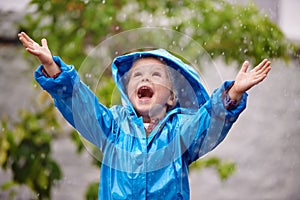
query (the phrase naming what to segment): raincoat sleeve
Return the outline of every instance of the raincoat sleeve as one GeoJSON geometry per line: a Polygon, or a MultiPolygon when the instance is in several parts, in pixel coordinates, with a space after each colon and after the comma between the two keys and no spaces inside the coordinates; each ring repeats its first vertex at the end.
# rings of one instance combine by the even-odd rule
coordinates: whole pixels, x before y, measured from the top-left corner
{"type": "Polygon", "coordinates": [[[67,65],[58,57],[54,56],[53,58],[56,63],[62,70],[61,74],[56,78],[48,78],[42,73],[43,68],[42,64],[35,72],[35,78],[42,88],[48,92],[53,97],[55,105],[67,121],[86,139],[101,149],[105,144],[107,138],[112,136],[110,133],[114,132],[114,128],[116,128],[111,111],[104,106],[98,103],[98,99],[94,94],[85,84],[81,82],[78,74],[73,65],[67,65]]]}
{"type": "Polygon", "coordinates": [[[200,121],[198,130],[195,136],[194,134],[192,145],[188,149],[188,151],[190,162],[197,160],[197,159],[215,148],[219,143],[223,141],[233,124],[237,119],[242,111],[246,108],[247,97],[247,93],[245,93],[237,106],[226,109],[224,103],[223,98],[224,94],[229,88],[233,83],[233,81],[227,81],[219,88],[214,91],[210,98],[200,109],[196,117],[200,121]]]}

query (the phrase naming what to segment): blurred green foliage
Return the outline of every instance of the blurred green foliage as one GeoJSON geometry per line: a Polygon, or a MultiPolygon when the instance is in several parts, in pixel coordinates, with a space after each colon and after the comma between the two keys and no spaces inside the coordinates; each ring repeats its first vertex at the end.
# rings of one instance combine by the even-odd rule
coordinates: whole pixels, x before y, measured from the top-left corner
{"type": "Polygon", "coordinates": [[[184,0],[176,1],[172,0],[162,1],[126,0],[112,0],[108,1],[92,0],[81,1],[77,0],[62,1],[64,0],[41,1],[33,0],[30,7],[32,11],[26,15],[25,22],[21,25],[22,29],[27,31],[30,35],[39,40],[46,36],[50,44],[50,47],[54,54],[62,56],[67,63],[71,63],[79,67],[86,55],[85,51],[87,47],[97,45],[107,37],[124,31],[141,27],[160,27],[169,28],[187,34],[200,44],[214,58],[219,57],[223,58],[226,62],[235,61],[241,63],[247,59],[257,64],[262,58],[276,58],[289,59],[289,51],[290,45],[277,25],[270,20],[266,14],[261,13],[253,3],[245,6],[236,4],[234,5],[223,0],[216,0],[212,1],[206,0],[184,0]]]}
{"type": "Polygon", "coordinates": [[[89,184],[88,187],[88,188],[85,193],[85,199],[88,200],[94,200],[98,199],[98,194],[99,182],[93,182],[89,184]]]}
{"type": "Polygon", "coordinates": [[[19,116],[21,121],[13,121],[8,117],[1,119],[0,150],[0,165],[2,169],[11,171],[12,175],[12,180],[5,183],[0,188],[5,191],[9,191],[11,198],[14,198],[14,186],[25,184],[36,193],[35,195],[40,199],[51,199],[51,190],[54,183],[62,178],[62,173],[59,164],[54,159],[51,154],[51,142],[59,128],[59,125],[55,117],[55,113],[52,106],[48,104],[42,110],[38,110],[33,114],[28,111],[20,111],[19,116]]]}
{"type": "MultiPolygon", "coordinates": [[[[71,0],[67,1],[61,0],[44,1],[40,0],[32,0],[28,6],[28,12],[20,25],[20,29],[25,31],[37,41],[45,37],[53,54],[61,56],[66,63],[71,63],[78,68],[86,57],[88,49],[93,48],[108,37],[127,30],[143,27],[160,27],[169,28],[187,34],[202,46],[212,58],[221,58],[228,63],[234,62],[241,63],[246,59],[256,64],[263,58],[277,58],[288,60],[290,55],[293,51],[292,45],[287,41],[279,28],[269,19],[267,15],[263,14],[252,4],[244,6],[235,4],[231,4],[223,0],[183,0],[177,1],[173,0],[159,1],[129,0],[71,0]]],[[[10,183],[25,184],[38,193],[40,199],[50,198],[52,187],[55,181],[60,179],[62,175],[59,166],[51,156],[51,142],[59,127],[53,107],[47,105],[41,110],[32,112],[23,111],[18,122],[12,122],[6,118],[2,120],[2,132],[0,136],[0,164],[3,169],[11,169],[13,173],[13,180],[2,187],[2,189],[10,188],[10,183]]],[[[222,181],[226,179],[235,171],[235,164],[222,161],[218,158],[213,157],[195,162],[191,168],[214,167],[217,171],[222,181]]],[[[96,92],[103,104],[108,106],[117,101],[111,94],[115,87],[111,78],[109,74],[102,79],[96,92]]],[[[98,184],[92,183],[86,194],[86,199],[93,199],[97,197],[98,184]]],[[[84,147],[77,134],[70,134],[77,145],[77,151],[81,153],[84,147]]],[[[35,59],[31,57],[33,63],[37,64],[35,59]]]]}
{"type": "Polygon", "coordinates": [[[200,161],[195,162],[190,165],[190,169],[196,169],[200,170],[204,168],[214,168],[217,172],[219,176],[222,181],[227,180],[234,172],[236,168],[236,164],[229,161],[221,161],[220,158],[214,157],[209,157],[211,158],[203,159],[198,160],[200,161]]]}

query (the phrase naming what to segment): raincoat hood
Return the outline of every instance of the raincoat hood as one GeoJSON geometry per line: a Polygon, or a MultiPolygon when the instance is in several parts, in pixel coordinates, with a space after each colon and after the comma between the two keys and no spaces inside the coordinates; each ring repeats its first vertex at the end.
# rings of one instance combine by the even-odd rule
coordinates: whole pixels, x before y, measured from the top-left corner
{"type": "Polygon", "coordinates": [[[114,60],[112,64],[112,71],[113,77],[122,96],[122,101],[124,106],[129,106],[132,111],[133,109],[126,93],[126,83],[125,79],[126,75],[136,60],[149,57],[154,57],[160,60],[167,65],[170,69],[174,87],[177,99],[177,104],[174,108],[188,108],[194,110],[199,109],[209,98],[209,97],[205,89],[201,83],[200,78],[196,71],[189,65],[185,63],[177,57],[173,55],[167,51],[163,49],[159,49],[155,50],[139,52],[136,52],[117,57],[114,60]]]}

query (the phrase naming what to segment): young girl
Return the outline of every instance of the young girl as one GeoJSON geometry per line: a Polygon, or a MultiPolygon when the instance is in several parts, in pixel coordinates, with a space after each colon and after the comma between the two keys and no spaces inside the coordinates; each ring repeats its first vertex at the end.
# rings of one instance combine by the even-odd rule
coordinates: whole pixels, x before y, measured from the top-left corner
{"type": "Polygon", "coordinates": [[[85,138],[102,151],[103,154],[98,199],[189,199],[190,193],[188,179],[188,166],[194,161],[213,149],[224,139],[232,125],[237,119],[240,113],[245,109],[247,96],[245,92],[265,79],[271,68],[269,60],[265,59],[254,69],[247,71],[249,63],[245,62],[236,77],[235,81],[227,81],[219,88],[214,91],[210,98],[201,83],[198,75],[192,68],[168,52],[161,49],[144,52],[136,52],[115,58],[112,64],[113,77],[122,96],[123,104],[108,108],[99,103],[97,98],[87,86],[81,82],[79,76],[72,65],[67,65],[58,57],[52,56],[48,48],[46,39],[42,39],[42,47],[23,32],[18,35],[27,51],[38,58],[41,64],[35,73],[35,77],[41,87],[50,93],[54,100],[55,105],[70,124],[85,138]]]}

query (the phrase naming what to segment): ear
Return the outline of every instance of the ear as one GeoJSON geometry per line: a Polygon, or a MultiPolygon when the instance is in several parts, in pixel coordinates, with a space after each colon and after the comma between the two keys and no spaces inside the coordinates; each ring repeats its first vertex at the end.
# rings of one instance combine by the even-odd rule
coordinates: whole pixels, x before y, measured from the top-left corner
{"type": "Polygon", "coordinates": [[[167,102],[167,104],[169,108],[173,108],[176,104],[176,97],[174,92],[171,92],[171,94],[167,102]]]}

